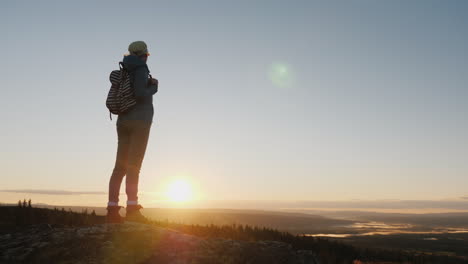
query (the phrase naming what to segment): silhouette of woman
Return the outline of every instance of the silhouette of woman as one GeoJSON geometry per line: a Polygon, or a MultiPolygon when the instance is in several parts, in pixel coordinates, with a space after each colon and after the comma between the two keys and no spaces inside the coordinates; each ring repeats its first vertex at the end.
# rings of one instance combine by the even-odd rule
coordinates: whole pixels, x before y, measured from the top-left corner
{"type": "Polygon", "coordinates": [[[126,185],[127,203],[125,220],[131,221],[144,222],[149,221],[138,211],[143,208],[138,202],[138,184],[140,169],[145,153],[154,114],[153,101],[153,95],[158,91],[158,79],[149,78],[149,70],[146,63],[149,55],[146,43],[142,41],[135,41],[130,44],[128,48],[129,54],[125,54],[123,60],[124,67],[129,71],[132,85],[137,104],[127,112],[119,115],[116,124],[118,139],[118,145],[115,165],[109,183],[109,192],[107,208],[107,223],[119,223],[124,221],[118,211],[123,207],[118,205],[120,187],[124,176],[126,176],[126,185]]]}

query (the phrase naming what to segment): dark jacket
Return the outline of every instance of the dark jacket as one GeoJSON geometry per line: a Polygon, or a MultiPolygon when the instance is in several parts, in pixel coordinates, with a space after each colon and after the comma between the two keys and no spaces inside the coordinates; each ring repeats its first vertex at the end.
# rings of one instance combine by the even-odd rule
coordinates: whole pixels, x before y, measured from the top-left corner
{"type": "Polygon", "coordinates": [[[152,122],[154,113],[153,102],[153,96],[158,90],[158,85],[150,85],[148,82],[149,70],[146,64],[143,60],[138,57],[134,55],[127,55],[129,56],[124,56],[123,61],[124,67],[127,68],[130,73],[130,77],[133,85],[134,93],[137,102],[135,106],[131,108],[128,112],[119,115],[118,118],[117,123],[122,120],[142,120],[152,122]]]}

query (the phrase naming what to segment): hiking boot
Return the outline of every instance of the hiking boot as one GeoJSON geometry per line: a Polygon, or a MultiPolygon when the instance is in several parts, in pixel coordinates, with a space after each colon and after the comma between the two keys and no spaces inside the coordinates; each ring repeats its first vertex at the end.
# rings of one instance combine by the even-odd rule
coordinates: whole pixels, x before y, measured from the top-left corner
{"type": "Polygon", "coordinates": [[[149,219],[142,215],[140,211],[139,210],[143,208],[140,204],[136,204],[138,205],[127,205],[126,210],[126,215],[125,220],[128,221],[144,223],[149,223],[149,219]]]}
{"type": "Polygon", "coordinates": [[[124,222],[124,218],[120,216],[119,211],[122,206],[107,206],[107,212],[106,219],[106,223],[120,223],[124,222]]]}

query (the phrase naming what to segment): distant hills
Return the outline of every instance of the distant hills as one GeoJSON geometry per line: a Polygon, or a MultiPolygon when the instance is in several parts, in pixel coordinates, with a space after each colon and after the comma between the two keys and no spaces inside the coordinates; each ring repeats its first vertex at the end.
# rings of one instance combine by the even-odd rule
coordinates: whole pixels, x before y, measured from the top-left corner
{"type": "MultiPolygon", "coordinates": [[[[167,220],[173,222],[187,224],[198,224],[203,225],[210,224],[219,225],[244,224],[255,226],[268,227],[289,232],[294,234],[307,233],[322,232],[355,223],[355,221],[327,218],[323,216],[300,213],[293,213],[272,211],[256,210],[230,209],[189,209],[167,208],[143,208],[141,211],[144,215],[155,220],[167,220]]],[[[95,211],[97,215],[105,215],[107,211],[104,207],[62,206],[76,212],[81,212],[84,210],[95,211]]],[[[34,204],[35,207],[46,208],[60,207],[44,204],[34,204]]],[[[124,214],[125,210],[123,208],[120,212],[124,214]]]]}

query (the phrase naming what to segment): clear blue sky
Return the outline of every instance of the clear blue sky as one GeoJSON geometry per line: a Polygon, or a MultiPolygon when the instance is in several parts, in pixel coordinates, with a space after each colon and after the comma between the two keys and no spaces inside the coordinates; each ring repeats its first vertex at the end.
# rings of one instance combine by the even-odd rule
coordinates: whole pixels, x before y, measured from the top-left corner
{"type": "Polygon", "coordinates": [[[114,165],[117,140],[115,120],[110,122],[105,100],[110,84],[107,77],[116,68],[131,41],[143,40],[148,44],[151,55],[147,61],[152,75],[160,80],[159,92],[154,97],[155,117],[140,177],[140,192],[157,193],[164,192],[164,184],[180,177],[188,179],[202,199],[315,200],[381,199],[430,199],[457,198],[468,194],[468,16],[468,1],[220,1],[211,1],[31,1],[7,1],[0,4],[0,43],[2,51],[0,107],[2,111],[0,146],[1,189],[36,189],[103,192],[98,201],[105,204],[108,181],[114,165]]]}

